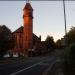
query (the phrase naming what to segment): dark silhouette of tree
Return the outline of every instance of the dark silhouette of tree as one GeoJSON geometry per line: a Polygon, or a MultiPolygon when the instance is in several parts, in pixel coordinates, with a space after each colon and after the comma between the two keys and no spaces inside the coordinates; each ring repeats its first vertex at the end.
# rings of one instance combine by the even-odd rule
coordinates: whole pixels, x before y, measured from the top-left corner
{"type": "Polygon", "coordinates": [[[75,75],[75,27],[72,27],[69,31],[64,37],[65,38],[66,36],[67,46],[67,47],[64,51],[64,58],[65,62],[64,60],[65,68],[64,66],[65,75],[75,75]]]}
{"type": "Polygon", "coordinates": [[[67,34],[66,36],[65,34],[66,40],[68,45],[72,43],[75,43],[75,27],[72,27],[68,33],[67,34]]]}
{"type": "Polygon", "coordinates": [[[75,75],[75,43],[70,44],[65,50],[64,55],[64,71],[65,75],[75,75]]]}
{"type": "Polygon", "coordinates": [[[12,42],[13,39],[11,37],[11,32],[9,28],[8,28],[4,25],[0,25],[0,57],[2,57],[8,50],[12,48],[13,44],[13,40],[12,42]]]}
{"type": "Polygon", "coordinates": [[[59,38],[56,42],[56,48],[60,49],[61,47],[61,40],[59,38]]]}
{"type": "Polygon", "coordinates": [[[46,48],[49,50],[56,48],[55,47],[55,43],[53,37],[48,35],[45,41],[46,48]]]}

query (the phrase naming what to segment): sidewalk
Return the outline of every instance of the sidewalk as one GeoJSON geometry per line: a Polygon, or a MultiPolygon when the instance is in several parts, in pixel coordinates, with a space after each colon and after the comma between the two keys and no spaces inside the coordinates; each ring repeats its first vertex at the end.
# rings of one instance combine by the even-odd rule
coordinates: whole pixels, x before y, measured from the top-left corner
{"type": "Polygon", "coordinates": [[[4,58],[0,59],[0,65],[9,64],[15,63],[19,62],[24,61],[28,58],[22,57],[15,57],[11,58],[4,58]]]}
{"type": "Polygon", "coordinates": [[[58,51],[58,53],[56,50],[55,55],[57,55],[56,58],[56,62],[53,62],[52,65],[49,66],[44,75],[64,75],[64,69],[63,71],[64,66],[63,61],[64,61],[63,56],[63,51],[62,53],[58,51]]]}
{"type": "Polygon", "coordinates": [[[63,68],[63,64],[60,62],[58,62],[54,64],[50,71],[48,71],[47,75],[64,75],[63,68]]]}

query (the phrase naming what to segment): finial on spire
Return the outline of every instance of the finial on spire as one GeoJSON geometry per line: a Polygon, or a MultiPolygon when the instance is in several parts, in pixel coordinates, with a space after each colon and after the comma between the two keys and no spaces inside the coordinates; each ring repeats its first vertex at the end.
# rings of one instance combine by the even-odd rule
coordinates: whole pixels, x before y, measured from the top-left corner
{"type": "Polygon", "coordinates": [[[29,0],[26,0],[26,3],[29,3],[29,0]]]}

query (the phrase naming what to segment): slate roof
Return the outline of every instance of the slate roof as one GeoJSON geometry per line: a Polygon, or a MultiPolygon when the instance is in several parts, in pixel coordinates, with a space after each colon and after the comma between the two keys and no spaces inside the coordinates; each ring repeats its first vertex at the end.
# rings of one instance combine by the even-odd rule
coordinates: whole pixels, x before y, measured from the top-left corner
{"type": "Polygon", "coordinates": [[[23,26],[20,27],[15,31],[12,33],[23,33],[23,26]]]}
{"type": "MultiPolygon", "coordinates": [[[[11,34],[18,33],[23,33],[23,28],[25,27],[22,26],[20,27],[11,34]]],[[[35,39],[39,39],[40,41],[40,38],[33,33],[34,40],[35,39]]]]}

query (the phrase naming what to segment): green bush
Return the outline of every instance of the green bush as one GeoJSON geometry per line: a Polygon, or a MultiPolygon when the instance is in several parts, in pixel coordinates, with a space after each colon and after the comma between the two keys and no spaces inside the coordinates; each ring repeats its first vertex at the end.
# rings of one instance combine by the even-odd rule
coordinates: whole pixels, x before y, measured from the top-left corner
{"type": "Polygon", "coordinates": [[[75,44],[73,44],[75,43],[71,44],[65,49],[64,56],[65,62],[64,60],[65,66],[64,71],[65,69],[65,75],[75,75],[75,44]]]}

